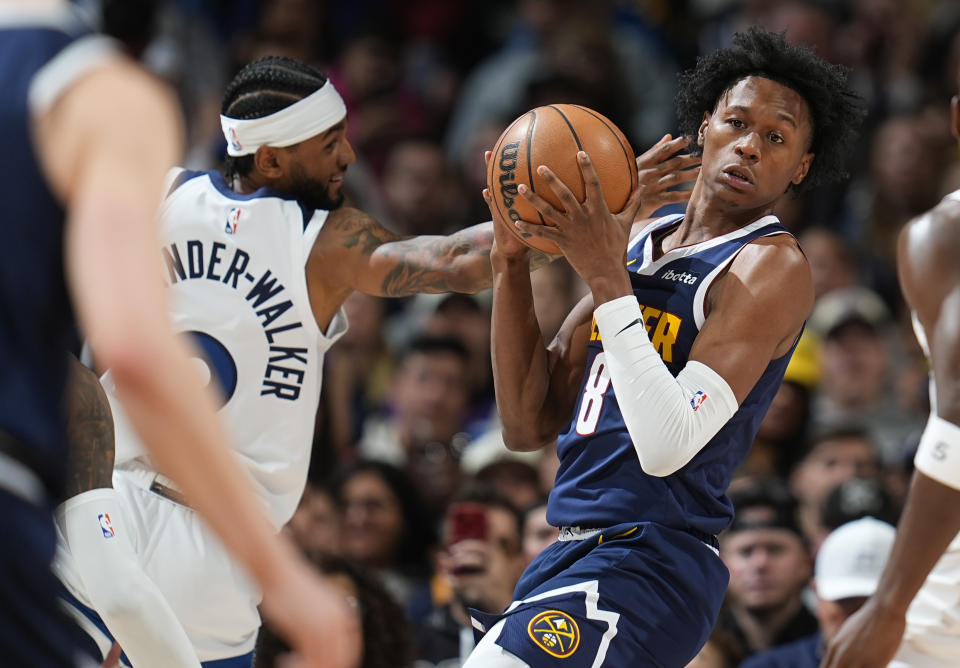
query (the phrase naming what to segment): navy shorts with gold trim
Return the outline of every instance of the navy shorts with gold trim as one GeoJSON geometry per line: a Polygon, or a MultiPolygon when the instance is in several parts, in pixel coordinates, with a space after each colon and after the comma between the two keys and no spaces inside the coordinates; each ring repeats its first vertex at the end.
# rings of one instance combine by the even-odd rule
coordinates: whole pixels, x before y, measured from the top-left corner
{"type": "Polygon", "coordinates": [[[588,539],[553,543],[530,564],[515,589],[514,601],[503,615],[488,615],[471,611],[480,632],[490,629],[500,618],[505,621],[495,642],[535,668],[558,666],[573,668],[640,666],[684,668],[706,642],[718,614],[728,584],[728,572],[714,549],[690,534],[651,523],[633,523],[613,526],[588,539]]]}

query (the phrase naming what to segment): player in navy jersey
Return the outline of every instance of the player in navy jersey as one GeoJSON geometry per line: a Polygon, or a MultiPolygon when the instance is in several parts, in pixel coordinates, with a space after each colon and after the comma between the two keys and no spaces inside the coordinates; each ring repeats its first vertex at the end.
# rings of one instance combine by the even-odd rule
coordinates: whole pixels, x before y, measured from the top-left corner
{"type": "MultiPolygon", "coordinates": [[[[358,651],[356,621],[343,598],[313,576],[288,543],[277,540],[236,463],[230,458],[224,426],[215,416],[213,398],[204,392],[184,345],[173,333],[157,268],[155,216],[165,172],[176,158],[181,134],[174,102],[155,80],[119,55],[109,43],[89,33],[66,4],[51,0],[0,1],[0,135],[6,158],[0,170],[0,207],[6,256],[0,267],[0,509],[5,525],[0,569],[0,664],[36,668],[72,666],[82,660],[76,649],[79,634],[60,611],[55,578],[49,570],[56,538],[50,510],[67,490],[64,409],[69,377],[67,352],[75,335],[72,308],[99,359],[114,370],[118,395],[157,463],[181,484],[224,541],[265,590],[270,614],[312,665],[352,666],[358,651]]],[[[103,542],[119,539],[108,513],[101,513],[93,528],[103,542]]]]}
{"type": "Polygon", "coordinates": [[[465,666],[685,666],[708,638],[724,595],[729,576],[717,553],[716,535],[728,525],[733,513],[725,492],[732,473],[745,455],[780,381],[814,299],[809,267],[796,241],[772,214],[776,202],[789,191],[837,178],[861,113],[842,68],[827,64],[808,50],[786,44],[783,37],[752,28],[735,36],[733,46],[708,55],[681,77],[677,102],[682,134],[693,137],[703,162],[685,214],[632,223],[654,205],[635,192],[620,215],[609,212],[588,155],[578,154],[587,194],[583,204],[544,166],[537,168],[562,201],[562,213],[522,185],[521,192],[555,227],[516,223],[519,231],[555,241],[592,292],[570,313],[553,344],[545,348],[535,319],[524,246],[498,224],[494,252],[493,358],[497,397],[507,445],[515,449],[532,450],[557,438],[560,465],[548,508],[548,521],[560,527],[560,538],[529,566],[503,616],[475,619],[477,628],[487,633],[465,666]]]}

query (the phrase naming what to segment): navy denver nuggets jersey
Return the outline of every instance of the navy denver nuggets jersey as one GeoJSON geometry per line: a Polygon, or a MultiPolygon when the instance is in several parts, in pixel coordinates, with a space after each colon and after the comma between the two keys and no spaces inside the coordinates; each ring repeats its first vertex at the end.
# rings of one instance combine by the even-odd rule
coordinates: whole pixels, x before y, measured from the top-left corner
{"type": "MultiPolygon", "coordinates": [[[[561,462],[548,507],[548,521],[555,526],[604,527],[641,520],[711,536],[723,531],[732,517],[732,507],[725,493],[733,471],[746,456],[760,423],[779,386],[791,354],[771,362],[737,412],[688,464],[667,478],[647,475],[642,469],[620,411],[604,362],[602,341],[594,323],[583,382],[573,418],[557,444],[561,462]]],[[[772,215],[732,232],[697,244],[676,248],[654,260],[653,234],[677,223],[682,215],[662,217],[643,230],[630,245],[627,261],[633,290],[641,306],[645,326],[652,344],[675,377],[685,366],[694,341],[705,319],[704,302],[710,286],[747,243],[763,236],[788,233],[772,215]]],[[[698,408],[695,399],[690,410],[698,408]]]]}
{"type": "Polygon", "coordinates": [[[25,444],[24,462],[55,488],[62,480],[65,463],[60,402],[66,374],[66,354],[74,343],[73,318],[64,281],[62,245],[64,211],[48,188],[32,143],[33,119],[48,108],[63,90],[106,54],[107,42],[101,38],[85,37],[86,29],[69,11],[17,9],[5,8],[0,13],[0,141],[6,156],[0,167],[0,203],[5,254],[0,266],[0,428],[25,444]]]}

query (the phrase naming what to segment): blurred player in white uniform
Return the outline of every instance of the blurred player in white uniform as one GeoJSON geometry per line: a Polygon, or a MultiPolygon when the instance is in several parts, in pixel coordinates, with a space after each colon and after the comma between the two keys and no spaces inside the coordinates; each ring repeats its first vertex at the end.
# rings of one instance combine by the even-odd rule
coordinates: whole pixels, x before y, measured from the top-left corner
{"type": "MultiPolygon", "coordinates": [[[[824,665],[833,668],[871,667],[888,665],[898,668],[944,668],[960,666],[960,471],[960,191],[954,191],[930,211],[907,224],[901,236],[898,251],[898,269],[904,295],[913,312],[914,330],[931,364],[931,414],[916,454],[916,469],[892,553],[874,596],[845,624],[831,644],[824,665]]],[[[960,140],[960,98],[954,96],[951,105],[953,135],[960,140]]]]}

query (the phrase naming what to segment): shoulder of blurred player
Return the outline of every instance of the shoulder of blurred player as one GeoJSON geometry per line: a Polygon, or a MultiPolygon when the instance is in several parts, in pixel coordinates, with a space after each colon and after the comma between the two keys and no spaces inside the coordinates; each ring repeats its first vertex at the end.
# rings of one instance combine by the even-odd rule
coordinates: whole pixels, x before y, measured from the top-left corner
{"type": "Polygon", "coordinates": [[[960,281],[960,267],[956,261],[960,253],[960,200],[946,199],[926,213],[911,220],[901,232],[898,243],[898,270],[902,287],[909,304],[920,313],[921,320],[926,320],[927,303],[930,309],[937,309],[946,294],[954,289],[960,281]]]}
{"type": "Polygon", "coordinates": [[[114,164],[136,166],[135,172],[153,179],[153,172],[161,169],[163,173],[179,159],[183,141],[183,130],[178,106],[173,92],[158,79],[125,57],[118,55],[116,59],[91,71],[68,88],[42,117],[35,119],[35,141],[42,165],[55,193],[66,203],[74,195],[84,169],[102,157],[120,158],[114,164]]]}

